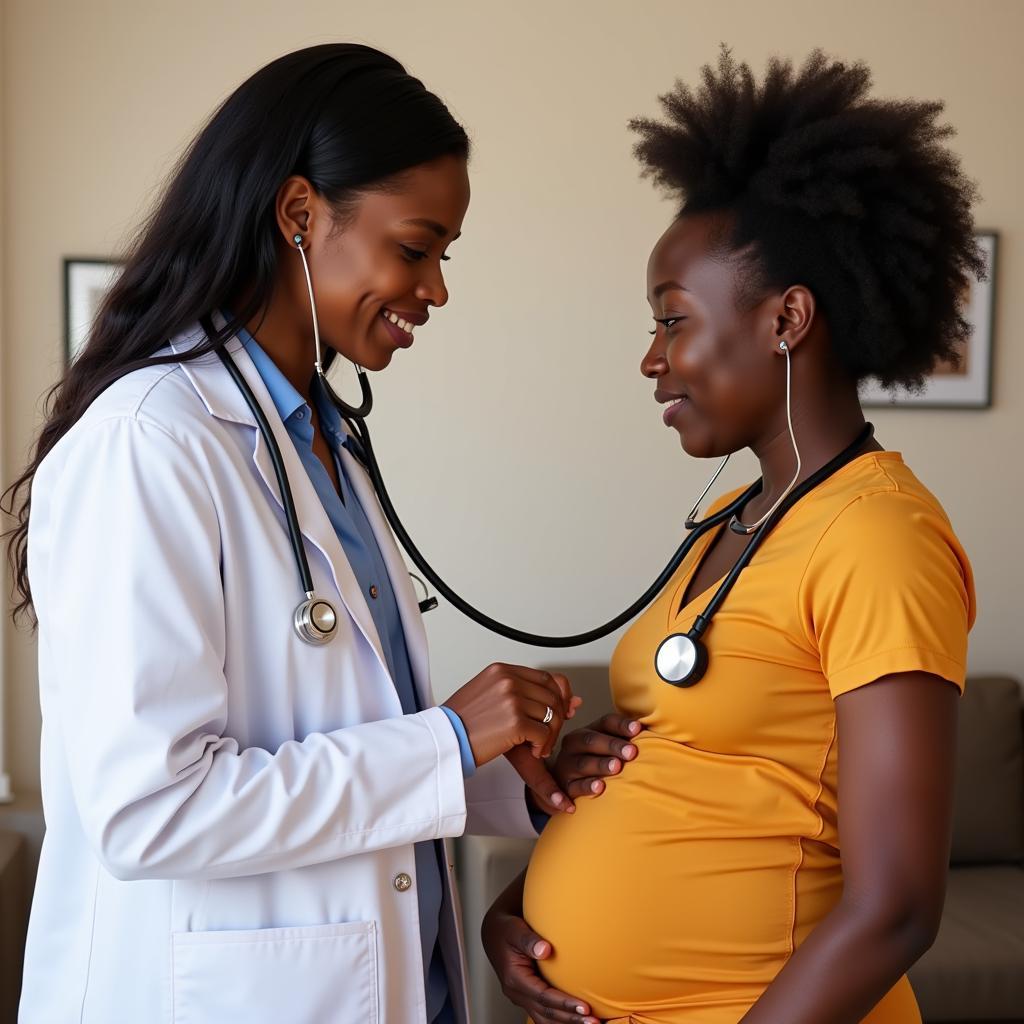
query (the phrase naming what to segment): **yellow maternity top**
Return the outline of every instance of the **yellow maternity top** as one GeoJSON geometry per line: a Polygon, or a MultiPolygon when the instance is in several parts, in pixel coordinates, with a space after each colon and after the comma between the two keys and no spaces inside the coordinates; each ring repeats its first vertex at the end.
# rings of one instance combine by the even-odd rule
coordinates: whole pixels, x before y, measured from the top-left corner
{"type": "MultiPolygon", "coordinates": [[[[637,742],[639,755],[599,796],[578,801],[575,816],[555,815],[539,839],[527,876],[523,908],[530,924],[556,951],[541,967],[550,984],[589,1001],[598,1018],[633,1024],[736,1024],[840,896],[842,879],[837,817],[838,757],[834,698],[892,672],[925,671],[964,687],[968,632],[976,613],[970,565],[940,505],[893,451],[862,454],[807,496],[774,528],[725,601],[705,635],[710,661],[704,680],[685,690],[663,683],[654,670],[655,649],[668,634],[688,629],[716,588],[697,595],[680,610],[681,597],[715,531],[699,540],[662,594],[622,637],[610,665],[610,680],[615,706],[647,725],[637,742]]],[[[865,1019],[872,1024],[917,1024],[921,1017],[905,976],[865,1019]]]]}

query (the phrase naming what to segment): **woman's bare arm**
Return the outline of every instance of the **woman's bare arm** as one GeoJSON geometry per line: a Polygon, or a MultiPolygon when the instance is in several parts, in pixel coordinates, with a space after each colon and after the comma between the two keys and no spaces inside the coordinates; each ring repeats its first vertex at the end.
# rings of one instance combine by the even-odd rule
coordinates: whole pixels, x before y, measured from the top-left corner
{"type": "Polygon", "coordinates": [[[837,698],[840,830],[843,874],[843,898],[802,943],[740,1024],[857,1024],[931,945],[940,923],[950,850],[954,767],[959,693],[951,683],[923,672],[893,674],[837,698]]]}

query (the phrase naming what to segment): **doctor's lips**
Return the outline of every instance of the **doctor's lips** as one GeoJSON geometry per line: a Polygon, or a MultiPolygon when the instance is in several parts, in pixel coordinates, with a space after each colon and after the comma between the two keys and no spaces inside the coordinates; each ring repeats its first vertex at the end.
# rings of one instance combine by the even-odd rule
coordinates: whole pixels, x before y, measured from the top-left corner
{"type": "Polygon", "coordinates": [[[685,393],[681,394],[677,394],[665,391],[661,389],[657,389],[654,394],[655,400],[660,404],[668,404],[663,414],[663,421],[668,425],[676,413],[689,399],[685,393]]]}
{"type": "Polygon", "coordinates": [[[413,333],[415,327],[425,324],[429,318],[429,313],[416,313],[391,310],[385,307],[381,311],[381,316],[385,322],[385,326],[395,342],[401,347],[406,348],[410,346],[414,340],[413,333]]]}

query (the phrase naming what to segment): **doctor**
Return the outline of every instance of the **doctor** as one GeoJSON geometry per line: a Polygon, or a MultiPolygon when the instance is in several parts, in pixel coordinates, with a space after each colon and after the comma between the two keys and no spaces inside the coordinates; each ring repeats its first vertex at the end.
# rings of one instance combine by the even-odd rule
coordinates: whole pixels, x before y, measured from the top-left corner
{"type": "Polygon", "coordinates": [[[435,708],[417,598],[344,424],[314,374],[313,319],[299,247],[308,261],[324,344],[366,369],[382,370],[447,299],[441,268],[466,212],[468,138],[440,101],[392,59],[367,47],[338,44],[294,52],[260,70],[223,103],[184,156],[94,325],[88,346],[58,387],[34,459],[19,484],[32,486],[13,543],[22,606],[37,617],[43,730],[42,783],[47,824],[26,956],[21,1022],[224,1024],[410,1024],[466,1021],[465,981],[448,839],[468,831],[533,836],[537,810],[572,810],[565,774],[559,787],[542,761],[577,704],[565,678],[519,666],[492,665],[435,708]],[[216,350],[224,348],[256,396],[283,454],[315,590],[338,611],[337,636],[325,646],[303,643],[291,622],[300,593],[275,472],[251,411],[216,350]]]}

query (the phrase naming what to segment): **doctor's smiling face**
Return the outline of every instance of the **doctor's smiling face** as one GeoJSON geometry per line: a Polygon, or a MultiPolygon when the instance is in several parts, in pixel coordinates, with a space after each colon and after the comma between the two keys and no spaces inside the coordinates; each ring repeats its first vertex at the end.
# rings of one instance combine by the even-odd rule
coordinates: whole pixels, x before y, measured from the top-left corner
{"type": "Polygon", "coordinates": [[[470,197],[466,158],[447,154],[360,190],[340,204],[330,202],[302,176],[291,176],[279,189],[275,213],[280,234],[278,299],[283,299],[306,354],[312,353],[312,321],[304,269],[293,239],[301,233],[312,279],[322,343],[367,370],[385,369],[398,349],[412,346],[416,332],[426,324],[432,308],[443,306],[448,298],[443,271],[449,245],[459,236],[470,197]]]}

